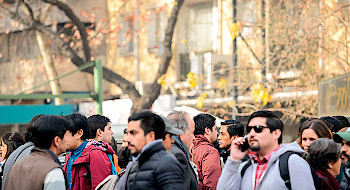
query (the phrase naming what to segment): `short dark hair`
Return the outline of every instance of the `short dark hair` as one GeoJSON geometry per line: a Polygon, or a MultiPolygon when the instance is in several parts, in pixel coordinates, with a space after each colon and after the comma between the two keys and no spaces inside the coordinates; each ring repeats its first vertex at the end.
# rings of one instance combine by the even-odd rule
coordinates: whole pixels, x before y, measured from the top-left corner
{"type": "Polygon", "coordinates": [[[140,120],[141,122],[141,126],[140,126],[143,130],[145,135],[152,131],[156,132],[155,133],[155,139],[162,139],[162,138],[165,134],[165,125],[163,120],[161,117],[149,110],[143,110],[139,112],[137,112],[135,113],[128,118],[128,122],[132,121],[136,121],[140,120]]]}
{"type": "Polygon", "coordinates": [[[34,140],[32,136],[32,126],[35,121],[40,117],[44,115],[45,114],[41,114],[34,116],[31,120],[27,125],[26,128],[26,134],[25,132],[24,138],[26,142],[33,142],[34,144],[34,140]]]}
{"type": "Polygon", "coordinates": [[[338,119],[334,117],[328,116],[323,117],[319,118],[326,123],[328,128],[333,132],[336,132],[339,131],[342,127],[343,129],[342,124],[339,119],[338,119]]]}
{"type": "MultiPolygon", "coordinates": [[[[342,128],[346,127],[350,127],[350,124],[348,119],[344,116],[332,116],[338,119],[338,121],[339,119],[342,125],[342,128]]],[[[340,129],[337,131],[338,132],[340,129]]]]}
{"type": "Polygon", "coordinates": [[[337,162],[340,158],[341,153],[340,152],[341,146],[332,140],[333,139],[320,138],[311,143],[308,152],[307,160],[312,168],[314,169],[323,171],[329,169],[329,165],[328,164],[329,162],[333,163],[337,162]]]}
{"type": "Polygon", "coordinates": [[[302,134],[305,129],[312,129],[316,134],[319,138],[326,138],[330,139],[332,138],[332,134],[331,134],[330,130],[325,122],[320,119],[309,119],[302,123],[299,134],[301,140],[303,139],[302,134]]]}
{"type": "Polygon", "coordinates": [[[7,151],[5,157],[4,155],[4,159],[7,159],[12,152],[20,146],[24,144],[25,143],[24,136],[20,133],[15,131],[13,132],[9,132],[3,135],[1,138],[3,142],[3,143],[7,145],[7,151]]]}
{"type": "Polygon", "coordinates": [[[221,122],[221,125],[227,125],[227,131],[229,134],[230,138],[234,136],[236,136],[243,137],[244,135],[244,128],[243,124],[238,121],[234,120],[226,120],[223,122],[221,122]]]}
{"type": "Polygon", "coordinates": [[[195,124],[195,128],[194,135],[204,135],[205,131],[205,128],[209,128],[212,131],[215,124],[216,118],[209,114],[206,114],[202,113],[200,114],[199,114],[193,118],[195,124]]]}
{"type": "Polygon", "coordinates": [[[49,149],[55,137],[57,136],[62,139],[67,131],[70,129],[70,122],[62,116],[50,115],[46,115],[39,117],[33,124],[32,130],[32,134],[34,139],[34,145],[37,147],[45,149],[49,149]]]}
{"type": "Polygon", "coordinates": [[[83,140],[85,140],[91,138],[90,133],[89,127],[88,126],[88,122],[86,116],[83,115],[79,113],[71,113],[73,114],[69,114],[65,116],[64,116],[67,120],[71,122],[71,126],[70,130],[72,133],[72,135],[76,134],[78,131],[78,130],[82,129],[83,130],[83,134],[81,138],[83,140]]]}
{"type": "Polygon", "coordinates": [[[278,139],[278,144],[281,144],[282,142],[283,131],[284,127],[283,123],[273,112],[266,110],[259,110],[261,111],[257,111],[252,114],[249,119],[247,125],[248,126],[250,121],[254,118],[257,117],[261,117],[266,118],[266,123],[267,127],[271,130],[269,131],[272,132],[278,129],[281,131],[281,134],[279,138],[278,139]]]}
{"type": "Polygon", "coordinates": [[[90,130],[90,134],[91,138],[95,138],[96,137],[96,133],[98,129],[101,129],[103,131],[105,130],[105,126],[110,122],[110,119],[104,116],[97,114],[96,115],[92,115],[89,117],[88,118],[88,126],[90,130]]]}

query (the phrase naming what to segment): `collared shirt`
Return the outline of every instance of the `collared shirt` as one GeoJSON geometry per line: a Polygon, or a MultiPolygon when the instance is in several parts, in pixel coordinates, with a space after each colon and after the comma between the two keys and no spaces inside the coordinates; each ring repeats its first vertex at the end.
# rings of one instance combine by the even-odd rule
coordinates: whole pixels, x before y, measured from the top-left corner
{"type": "Polygon", "coordinates": [[[67,179],[69,187],[69,189],[71,188],[72,178],[71,169],[73,164],[77,159],[78,158],[79,158],[83,151],[85,147],[88,142],[88,140],[84,140],[84,142],[75,150],[71,152],[71,155],[67,163],[67,179]]]}
{"type": "Polygon", "coordinates": [[[280,148],[280,144],[277,148],[268,154],[261,160],[260,161],[259,157],[257,153],[253,155],[252,156],[252,160],[259,165],[257,165],[255,180],[255,184],[254,188],[255,190],[260,181],[262,175],[266,169],[268,164],[269,159],[271,158],[272,154],[280,148]]]}

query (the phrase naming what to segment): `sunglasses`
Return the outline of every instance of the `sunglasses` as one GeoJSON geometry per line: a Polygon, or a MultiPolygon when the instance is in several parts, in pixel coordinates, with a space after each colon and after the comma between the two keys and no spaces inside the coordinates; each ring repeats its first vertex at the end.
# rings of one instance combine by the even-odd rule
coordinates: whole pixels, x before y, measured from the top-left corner
{"type": "Polygon", "coordinates": [[[261,133],[264,128],[269,128],[266,126],[257,125],[255,126],[247,126],[246,129],[247,133],[251,133],[250,132],[253,128],[256,133],[261,133]]]}

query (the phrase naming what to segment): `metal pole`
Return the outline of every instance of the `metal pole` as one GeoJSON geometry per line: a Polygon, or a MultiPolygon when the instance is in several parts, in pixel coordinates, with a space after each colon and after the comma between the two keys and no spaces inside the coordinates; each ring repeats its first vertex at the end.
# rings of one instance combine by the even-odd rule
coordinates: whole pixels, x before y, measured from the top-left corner
{"type": "MultiPolygon", "coordinates": [[[[233,53],[232,57],[233,65],[233,87],[232,92],[233,100],[236,101],[237,101],[237,88],[235,84],[236,80],[235,79],[238,72],[236,72],[237,66],[237,49],[236,38],[237,38],[236,36],[233,40],[233,53]]],[[[232,3],[233,21],[233,22],[235,25],[237,21],[236,18],[236,8],[237,4],[236,0],[233,0],[232,3]]],[[[232,108],[232,119],[236,120],[236,115],[235,110],[236,109],[232,108]]],[[[232,105],[235,106],[235,103],[232,105]]]]}
{"type": "Polygon", "coordinates": [[[94,89],[96,96],[96,113],[102,115],[102,104],[103,98],[102,81],[103,74],[102,69],[101,62],[100,60],[96,60],[95,62],[94,73],[94,89]]]}
{"type": "Polygon", "coordinates": [[[264,33],[265,41],[265,55],[266,53],[265,61],[266,65],[265,66],[265,75],[266,81],[270,81],[269,80],[268,76],[270,71],[269,66],[270,59],[269,54],[269,18],[270,20],[269,13],[269,0],[265,0],[265,29],[264,33]]]}

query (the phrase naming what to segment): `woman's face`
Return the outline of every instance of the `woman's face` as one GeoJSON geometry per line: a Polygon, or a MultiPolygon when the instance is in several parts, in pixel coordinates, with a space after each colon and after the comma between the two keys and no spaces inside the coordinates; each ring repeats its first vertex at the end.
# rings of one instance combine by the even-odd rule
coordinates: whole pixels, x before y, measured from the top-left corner
{"type": "Polygon", "coordinates": [[[6,154],[7,150],[7,146],[1,139],[1,157],[4,158],[6,154]]]}
{"type": "Polygon", "coordinates": [[[309,147],[311,143],[319,138],[313,129],[309,128],[303,131],[301,137],[302,137],[301,141],[302,139],[302,146],[305,151],[308,152],[309,147]]]}
{"type": "Polygon", "coordinates": [[[339,157],[338,161],[332,164],[331,162],[329,165],[332,166],[328,169],[326,170],[334,177],[338,176],[340,174],[341,160],[339,157]]]}

